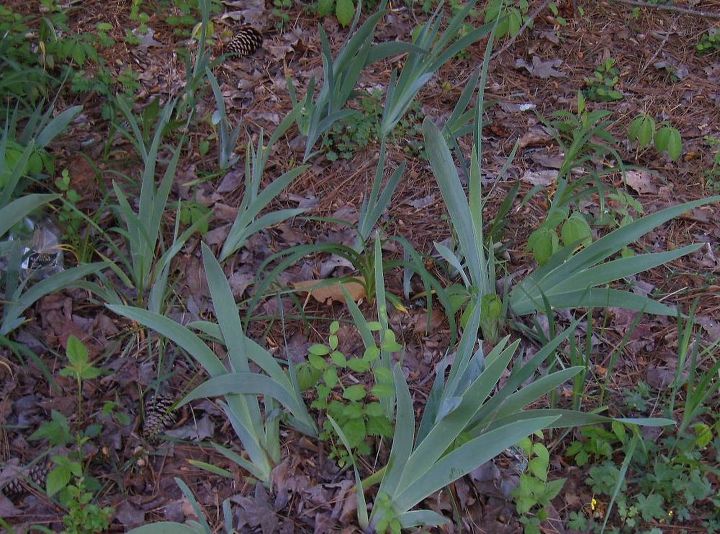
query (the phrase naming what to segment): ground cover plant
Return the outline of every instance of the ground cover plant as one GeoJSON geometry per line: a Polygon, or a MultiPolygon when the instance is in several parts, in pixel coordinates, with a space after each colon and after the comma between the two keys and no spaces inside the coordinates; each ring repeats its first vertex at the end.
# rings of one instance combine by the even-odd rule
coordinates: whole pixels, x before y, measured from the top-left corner
{"type": "Polygon", "coordinates": [[[715,91],[719,70],[712,4],[512,1],[406,1],[174,0],[68,4],[43,0],[38,9],[16,1],[0,8],[0,491],[0,524],[7,532],[429,532],[715,532],[719,530],[720,378],[718,311],[718,143],[720,128],[715,91]],[[252,34],[253,47],[231,45],[252,34]]]}

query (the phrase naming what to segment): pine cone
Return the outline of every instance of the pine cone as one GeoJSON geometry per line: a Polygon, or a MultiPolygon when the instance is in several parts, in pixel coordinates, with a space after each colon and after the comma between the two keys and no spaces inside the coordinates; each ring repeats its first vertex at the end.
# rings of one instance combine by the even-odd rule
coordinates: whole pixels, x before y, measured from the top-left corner
{"type": "Polygon", "coordinates": [[[262,45],[263,39],[262,34],[251,26],[245,25],[240,27],[233,38],[229,43],[226,48],[227,53],[240,56],[248,56],[254,53],[262,45]]]}
{"type": "Polygon", "coordinates": [[[143,435],[149,442],[154,443],[158,441],[161,434],[167,429],[175,424],[176,418],[173,408],[174,401],[171,396],[163,394],[155,394],[145,406],[145,417],[143,427],[143,435]]]}
{"type": "Polygon", "coordinates": [[[7,497],[12,500],[22,497],[27,491],[25,486],[20,478],[14,478],[7,483],[2,489],[2,493],[7,497]]]}
{"type": "MultiPolygon", "coordinates": [[[[37,486],[41,488],[45,488],[48,474],[50,469],[50,463],[43,461],[32,466],[28,473],[29,479],[37,486]]],[[[16,477],[9,482],[1,489],[4,495],[11,499],[18,499],[29,493],[27,484],[24,483],[22,478],[16,477]]]]}

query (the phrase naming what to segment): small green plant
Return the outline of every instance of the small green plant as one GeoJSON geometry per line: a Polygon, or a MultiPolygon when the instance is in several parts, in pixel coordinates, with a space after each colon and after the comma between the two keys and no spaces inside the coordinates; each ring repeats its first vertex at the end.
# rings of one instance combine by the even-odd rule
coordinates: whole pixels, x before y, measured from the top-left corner
{"type": "Polygon", "coordinates": [[[68,359],[69,364],[59,372],[61,376],[71,377],[76,380],[78,392],[78,414],[80,419],[82,419],[82,381],[96,378],[102,374],[102,370],[93,366],[89,360],[89,353],[87,348],[76,336],[70,335],[67,341],[66,355],[68,359]]]}
{"type": "Polygon", "coordinates": [[[665,152],[671,160],[675,161],[679,159],[682,154],[682,140],[680,132],[677,129],[666,124],[658,129],[655,135],[655,147],[658,152],[665,152]]]}
{"type": "Polygon", "coordinates": [[[696,49],[699,54],[706,54],[720,52],[720,31],[716,28],[714,28],[709,30],[701,36],[696,46],[696,49]]]}
{"type": "Polygon", "coordinates": [[[484,18],[485,23],[489,23],[499,18],[495,32],[495,36],[500,39],[506,36],[515,37],[524,23],[528,23],[532,28],[532,20],[528,20],[529,1],[525,0],[511,1],[505,0],[490,0],[486,6],[484,18]]]}
{"type": "Polygon", "coordinates": [[[611,431],[599,426],[591,426],[579,429],[579,433],[582,438],[572,442],[565,452],[567,456],[573,458],[577,466],[581,467],[587,465],[589,461],[595,463],[611,458],[616,448],[625,445],[627,440],[626,433],[624,426],[618,423],[612,423],[611,431]]]}
{"type": "Polygon", "coordinates": [[[114,46],[115,41],[108,33],[113,29],[113,25],[107,22],[100,22],[96,24],[96,34],[99,44],[104,48],[108,48],[114,46]]]}
{"type": "Polygon", "coordinates": [[[381,92],[369,92],[358,99],[360,109],[353,112],[334,124],[323,139],[322,146],[325,152],[325,157],[330,161],[334,161],[339,158],[348,159],[352,158],[355,153],[366,148],[371,142],[376,142],[379,137],[379,129],[382,113],[381,92]]]}
{"type": "Polygon", "coordinates": [[[548,450],[542,442],[542,431],[535,434],[540,439],[534,442],[530,437],[523,438],[517,445],[522,450],[528,459],[527,470],[520,475],[519,483],[512,493],[521,522],[524,526],[524,534],[540,534],[540,524],[548,518],[549,514],[548,510],[552,499],[556,497],[565,483],[565,479],[548,480],[550,454],[548,450]]]}
{"type": "Polygon", "coordinates": [[[532,232],[528,239],[527,246],[539,266],[547,263],[553,255],[563,247],[574,246],[588,246],[592,241],[592,235],[590,226],[583,214],[577,211],[570,214],[568,208],[562,208],[552,212],[552,217],[548,216],[541,226],[532,232]]]}
{"type": "MultiPolygon", "coordinates": [[[[334,161],[339,158],[349,159],[372,143],[376,143],[380,138],[380,127],[383,113],[382,90],[374,90],[361,95],[357,100],[359,109],[355,110],[344,118],[334,123],[323,139],[322,146],[325,152],[325,157],[330,161],[334,161]]],[[[418,102],[413,100],[406,114],[397,124],[389,137],[400,146],[404,152],[412,156],[417,156],[424,153],[424,145],[422,139],[422,122],[424,115],[418,102]]]]}
{"type": "Polygon", "coordinates": [[[643,381],[639,381],[635,387],[628,390],[623,393],[624,400],[627,407],[634,411],[643,413],[647,411],[648,407],[648,401],[651,395],[650,387],[643,381]]]}
{"type": "Polygon", "coordinates": [[[655,147],[658,152],[665,152],[671,160],[675,161],[682,155],[682,137],[678,130],[667,123],[663,123],[657,129],[655,121],[652,117],[646,114],[639,114],[630,124],[628,130],[628,139],[633,142],[637,143],[639,150],[648,147],[654,142],[655,147]]]}
{"type": "MultiPolygon", "coordinates": [[[[599,218],[598,222],[610,227],[622,227],[631,223],[639,216],[644,214],[644,209],[641,203],[629,193],[622,189],[618,189],[608,194],[608,208],[603,216],[599,218]]],[[[624,254],[630,249],[626,247],[623,251],[624,254]]]]}
{"type": "MultiPolygon", "coordinates": [[[[308,362],[299,367],[298,372],[301,389],[314,388],[317,396],[310,406],[330,416],[342,430],[353,454],[365,456],[371,453],[371,437],[392,437],[393,425],[386,415],[380,401],[384,399],[392,399],[394,392],[392,373],[387,369],[375,365],[382,351],[397,352],[402,349],[391,330],[386,330],[380,347],[368,346],[361,357],[344,355],[338,348],[338,337],[339,323],[335,320],[330,326],[330,333],[327,344],[314,344],[309,349],[308,362]]],[[[330,457],[336,459],[342,468],[348,463],[349,453],[337,440],[337,433],[328,418],[324,423],[320,439],[334,441],[330,457]]],[[[382,331],[380,322],[372,322],[367,324],[372,331],[382,331]]]]}
{"type": "MultiPolygon", "coordinates": [[[[165,17],[165,22],[173,28],[173,34],[188,38],[193,34],[193,29],[200,19],[201,11],[199,0],[172,0],[172,5],[176,10],[169,11],[174,13],[165,17]]],[[[208,6],[211,14],[218,14],[221,10],[221,4],[219,0],[208,0],[208,6]]]]}
{"type": "Polygon", "coordinates": [[[83,218],[78,215],[76,207],[81,198],[79,194],[71,185],[71,177],[68,169],[64,169],[60,177],[55,180],[55,184],[62,197],[64,202],[58,213],[58,220],[64,230],[64,235],[67,240],[71,241],[79,242],[80,231],[84,222],[83,218]]]}
{"type": "MultiPolygon", "coordinates": [[[[86,474],[86,460],[85,447],[103,431],[103,425],[98,423],[91,424],[74,431],[68,419],[58,411],[52,410],[51,420],[42,424],[28,439],[34,441],[46,439],[52,448],[69,446],[68,453],[51,455],[53,467],[48,473],[45,483],[45,488],[48,496],[57,498],[66,511],[63,521],[66,532],[74,534],[89,534],[107,530],[113,513],[112,507],[101,507],[93,501],[101,486],[98,481],[86,474]]],[[[83,403],[82,385],[84,380],[89,380],[99,377],[102,371],[90,364],[88,350],[79,339],[71,335],[67,341],[67,351],[68,365],[60,371],[60,375],[74,378],[77,386],[77,414],[76,425],[83,425],[82,407],[83,403]]]]}
{"type": "Polygon", "coordinates": [[[644,148],[651,145],[655,135],[656,123],[652,116],[645,114],[640,114],[629,124],[627,136],[630,141],[636,142],[639,148],[644,148]]]}
{"type": "Polygon", "coordinates": [[[273,4],[272,15],[276,20],[276,26],[281,32],[290,19],[290,16],[288,12],[292,6],[293,0],[273,0],[273,4]]]}
{"type": "Polygon", "coordinates": [[[705,182],[706,188],[712,192],[720,192],[720,138],[712,136],[706,136],[704,140],[709,148],[714,149],[715,153],[713,159],[713,163],[711,168],[704,171],[705,182]]]}
{"type": "Polygon", "coordinates": [[[180,212],[179,214],[181,226],[188,227],[197,224],[197,230],[200,235],[205,235],[209,230],[209,220],[212,214],[211,209],[204,205],[194,201],[186,201],[180,205],[180,212]]]}
{"type": "Polygon", "coordinates": [[[326,16],[334,15],[340,24],[344,27],[350,26],[355,13],[355,4],[353,0],[318,0],[316,7],[318,15],[325,17],[326,16]]]}
{"type": "Polygon", "coordinates": [[[65,530],[68,534],[92,534],[107,531],[114,512],[113,508],[108,506],[104,507],[92,502],[94,494],[87,489],[87,482],[84,477],[73,472],[75,476],[73,483],[69,484],[65,487],[66,496],[64,500],[67,511],[63,519],[65,530]]]}
{"type": "Polygon", "coordinates": [[[616,64],[616,60],[612,58],[608,58],[601,63],[596,69],[592,77],[585,80],[586,86],[585,95],[589,100],[597,102],[609,102],[623,100],[623,94],[617,89],[620,79],[620,74],[616,64]]]}

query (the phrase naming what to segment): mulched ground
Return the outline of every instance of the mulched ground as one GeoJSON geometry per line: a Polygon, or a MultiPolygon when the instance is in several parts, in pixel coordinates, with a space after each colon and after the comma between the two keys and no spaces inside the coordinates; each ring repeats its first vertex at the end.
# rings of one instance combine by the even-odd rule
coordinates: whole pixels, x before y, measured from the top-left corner
{"type": "MultiPolygon", "coordinates": [[[[0,456],[25,465],[37,456],[38,446],[27,438],[55,409],[69,416],[75,413],[75,383],[56,375],[64,360],[59,354],[69,335],[81,336],[108,375],[84,384],[85,419],[101,418],[106,429],[86,450],[90,473],[103,483],[100,502],[117,508],[112,530],[121,531],[153,519],[182,521],[193,515],[173,479],[178,476],[189,484],[211,520],[218,523],[222,499],[230,497],[244,532],[354,532],[354,497],[346,494],[355,481],[327,459],[327,447],[291,432],[283,433],[283,462],[277,468],[273,493],[245,481],[244,474],[207,446],[191,442],[207,438],[231,445],[235,433],[209,400],[184,410],[171,433],[176,440],[153,447],[140,437],[141,397],[156,381],[157,342],[106,311],[83,291],[75,290],[45,298],[36,306],[34,319],[15,338],[41,354],[56,382],[52,388],[35,365],[24,365],[0,350],[2,383],[0,456]],[[104,402],[113,400],[134,420],[126,427],[100,414],[104,402]],[[233,482],[189,465],[188,459],[210,462],[233,471],[233,482]]],[[[621,141],[623,160],[652,169],[652,179],[636,189],[623,185],[621,175],[609,176],[607,184],[626,188],[649,212],[710,194],[703,176],[715,157],[704,136],[720,136],[720,58],[716,55],[698,56],[693,49],[699,35],[713,25],[711,20],[648,8],[633,16],[631,7],[615,2],[579,2],[585,11],[561,27],[547,9],[525,33],[491,62],[486,98],[495,103],[486,114],[483,166],[491,196],[487,210],[490,217],[516,180],[521,179],[521,196],[532,188],[528,173],[548,170],[560,149],[547,137],[521,147],[506,179],[496,178],[515,141],[538,129],[538,115],[573,109],[577,92],[602,60],[612,56],[621,70],[622,102],[591,106],[612,110],[613,132],[622,141],[629,121],[641,111],[670,122],[683,133],[683,160],[674,164],[650,150],[640,153],[621,141]],[[557,77],[542,78],[515,64],[519,58],[532,65],[533,57],[556,63],[557,77]],[[518,111],[518,104],[534,104],[535,111],[518,111]],[[660,64],[683,74],[678,81],[660,64]]],[[[251,58],[229,61],[216,70],[232,120],[243,121],[256,140],[261,127],[270,132],[291,108],[285,80],[290,75],[302,95],[311,77],[322,75],[317,18],[299,7],[292,9],[284,32],[274,30],[269,0],[230,3],[224,25],[232,28],[234,16],[266,31],[265,47],[251,58]]],[[[647,236],[642,244],[649,249],[668,249],[694,242],[708,243],[701,251],[638,277],[637,283],[686,308],[697,298],[701,334],[708,340],[720,338],[720,288],[717,257],[720,223],[715,206],[682,216],[647,236]]],[[[103,52],[110,67],[118,73],[130,65],[139,75],[138,109],[155,97],[166,99],[184,84],[184,66],[176,51],[181,44],[157,9],[149,21],[156,43],[142,50],[124,44],[124,29],[132,27],[127,2],[87,2],[72,12],[73,29],[90,32],[97,22],[112,22],[117,45],[103,52]]],[[[113,143],[107,158],[102,157],[108,124],[100,118],[100,100],[86,97],[83,121],[56,145],[57,168],[70,167],[74,185],[83,195],[82,207],[93,210],[120,169],[134,179],[139,176],[138,159],[121,139],[113,143]]],[[[375,173],[377,145],[334,164],[319,156],[276,204],[286,207],[311,206],[310,215],[357,220],[357,212],[375,173]]],[[[507,496],[507,481],[516,476],[512,460],[501,457],[428,500],[426,505],[455,518],[458,532],[516,532],[520,529],[507,496]]],[[[221,245],[242,196],[242,172],[207,178],[216,165],[214,146],[205,157],[198,152],[199,143],[211,133],[208,119],[215,107],[209,92],[198,107],[199,124],[194,127],[176,181],[175,196],[212,206],[214,217],[206,242],[221,245]]],[[[381,222],[388,235],[402,234],[422,252],[432,254],[432,244],[450,236],[441,197],[426,160],[406,157],[399,146],[390,149],[389,169],[407,159],[408,168],[387,216],[381,222]]],[[[611,381],[617,393],[643,380],[658,388],[674,369],[677,351],[676,320],[646,316],[632,335],[611,381]]],[[[237,298],[248,297],[247,287],[263,259],[289,245],[319,241],[348,242],[354,237],[337,225],[296,221],[260,234],[226,266],[237,298]]],[[[446,322],[437,319],[426,333],[422,309],[394,313],[390,321],[406,347],[405,366],[418,407],[429,388],[432,369],[448,348],[449,333],[446,322]]],[[[482,63],[483,41],[445,66],[418,96],[424,113],[438,123],[448,116],[469,76],[482,63]]],[[[210,311],[197,239],[193,238],[178,257],[174,279],[175,319],[187,321],[210,311]]],[[[282,329],[277,321],[252,321],[249,334],[277,353],[302,359],[308,346],[327,335],[327,322],[288,321],[282,329]]],[[[527,236],[545,216],[547,204],[541,196],[511,212],[504,241],[507,272],[524,276],[533,266],[524,248],[527,236]]],[[[570,480],[555,504],[547,532],[566,532],[562,519],[586,505],[592,496],[582,484],[585,475],[555,454],[552,475],[570,480]]],[[[62,511],[43,495],[34,493],[12,503],[0,495],[0,515],[21,526],[39,524],[58,529],[62,511]]],[[[600,315],[593,373],[602,379],[608,355],[629,328],[633,315],[619,309],[600,315]]],[[[378,40],[406,39],[424,15],[398,2],[376,31],[378,40]]],[[[265,174],[268,181],[300,162],[303,148],[293,133],[277,145],[265,174]]],[[[331,257],[307,258],[283,275],[283,283],[347,272],[345,267],[331,270],[331,257]]],[[[200,380],[199,373],[169,346],[164,358],[176,358],[168,389],[180,396],[200,380]]],[[[400,57],[372,67],[362,79],[361,88],[385,86],[400,57]]],[[[308,317],[345,317],[344,307],[309,302],[304,309],[308,317]]],[[[348,35],[332,18],[321,20],[336,51],[348,35]]],[[[360,344],[350,327],[341,329],[341,349],[351,354],[360,344]]],[[[389,448],[384,443],[377,457],[362,463],[367,473],[382,465],[389,448]]],[[[387,278],[388,290],[402,296],[402,277],[396,272],[387,278]]],[[[258,312],[278,317],[277,300],[269,299],[258,312]]],[[[593,407],[596,393],[592,379],[588,386],[586,408],[593,407]]],[[[700,7],[720,12],[720,2],[707,1],[700,7]]],[[[298,313],[288,305],[288,317],[298,313]]]]}

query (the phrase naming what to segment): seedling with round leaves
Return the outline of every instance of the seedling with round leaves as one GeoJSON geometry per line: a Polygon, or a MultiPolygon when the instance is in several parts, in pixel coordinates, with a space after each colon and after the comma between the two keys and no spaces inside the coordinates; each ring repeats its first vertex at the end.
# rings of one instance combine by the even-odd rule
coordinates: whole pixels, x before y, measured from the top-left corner
{"type": "MultiPolygon", "coordinates": [[[[394,392],[392,374],[388,369],[375,365],[382,351],[396,352],[402,349],[391,330],[385,332],[380,346],[372,345],[366,348],[362,356],[345,355],[338,348],[338,337],[339,323],[335,320],[331,325],[327,344],[315,344],[309,347],[308,361],[298,367],[298,379],[301,389],[314,389],[316,397],[311,406],[327,416],[319,438],[326,440],[337,441],[337,434],[328,416],[332,418],[342,430],[353,454],[364,456],[371,453],[371,437],[390,437],[392,433],[392,424],[386,415],[380,401],[393,398],[394,392]]],[[[333,445],[330,458],[336,458],[341,467],[347,464],[348,452],[343,446],[333,445]]],[[[382,332],[382,325],[378,322],[367,322],[372,332],[382,332]]]]}

